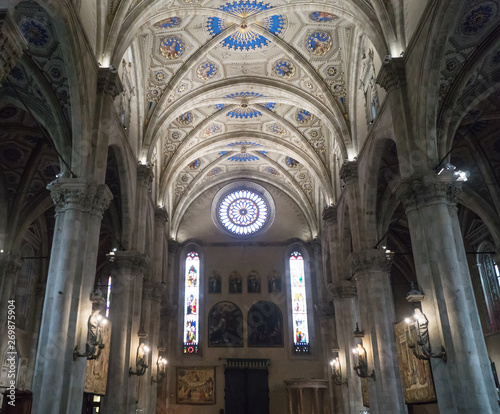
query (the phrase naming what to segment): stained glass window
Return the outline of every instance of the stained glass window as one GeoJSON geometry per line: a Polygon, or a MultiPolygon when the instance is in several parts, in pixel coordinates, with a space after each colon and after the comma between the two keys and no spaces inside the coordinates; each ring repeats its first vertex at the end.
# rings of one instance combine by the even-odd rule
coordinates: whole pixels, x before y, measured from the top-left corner
{"type": "Polygon", "coordinates": [[[250,235],[260,230],[268,219],[269,211],[268,205],[261,196],[254,192],[249,190],[237,190],[225,196],[219,205],[218,212],[218,217],[223,226],[232,233],[239,235],[250,235]]]}
{"type": "Polygon", "coordinates": [[[198,319],[199,311],[199,278],[200,262],[198,254],[194,251],[187,254],[186,260],[185,273],[184,328],[184,354],[197,354],[198,352],[199,332],[198,319]]]}
{"type": "Polygon", "coordinates": [[[111,292],[112,278],[113,277],[109,276],[108,281],[107,293],[106,298],[106,318],[110,317],[109,316],[110,306],[111,292]]]}
{"type": "Polygon", "coordinates": [[[295,251],[290,256],[289,263],[290,267],[291,289],[292,306],[294,350],[295,354],[309,353],[309,337],[307,317],[306,289],[305,282],[304,261],[301,253],[295,251]]]}

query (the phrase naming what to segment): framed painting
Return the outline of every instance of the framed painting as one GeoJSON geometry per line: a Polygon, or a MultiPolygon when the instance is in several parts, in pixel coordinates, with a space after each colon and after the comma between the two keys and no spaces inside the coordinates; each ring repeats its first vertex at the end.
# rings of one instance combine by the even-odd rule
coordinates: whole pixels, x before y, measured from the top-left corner
{"type": "Polygon", "coordinates": [[[411,347],[416,345],[418,339],[417,326],[417,321],[413,318],[408,318],[409,324],[404,320],[393,325],[394,329],[400,366],[400,372],[403,383],[405,402],[409,404],[428,403],[437,401],[429,361],[416,358],[411,347]]]}
{"type": "Polygon", "coordinates": [[[243,347],[243,316],[239,307],[233,303],[228,301],[223,301],[214,305],[209,312],[208,319],[208,326],[209,336],[208,347],[243,347]]]}
{"type": "Polygon", "coordinates": [[[252,306],[248,313],[248,347],[284,347],[283,336],[283,316],[278,306],[271,302],[267,301],[259,301],[252,306]]]}
{"type": "Polygon", "coordinates": [[[215,367],[177,367],[176,374],[176,404],[201,405],[211,405],[216,403],[215,394],[215,367]]]}

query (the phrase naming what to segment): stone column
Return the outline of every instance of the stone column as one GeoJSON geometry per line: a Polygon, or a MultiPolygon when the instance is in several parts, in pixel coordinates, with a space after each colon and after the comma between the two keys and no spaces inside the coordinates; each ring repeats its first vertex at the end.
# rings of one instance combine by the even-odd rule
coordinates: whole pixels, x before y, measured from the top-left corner
{"type": "Polygon", "coordinates": [[[78,320],[86,319],[89,315],[81,315],[82,308],[82,297],[89,299],[91,291],[85,292],[88,282],[84,280],[85,270],[90,265],[86,247],[98,244],[98,231],[89,233],[90,218],[96,208],[105,209],[110,199],[105,204],[99,197],[101,187],[82,178],[61,178],[48,185],[56,208],[56,218],[54,235],[47,281],[45,298],[34,377],[33,396],[33,407],[36,414],[52,413],[69,414],[81,409],[86,361],[81,358],[73,362],[73,351],[79,332],[78,320]]]}
{"type": "Polygon", "coordinates": [[[361,318],[361,327],[367,334],[363,339],[363,345],[366,349],[369,367],[368,372],[375,371],[376,379],[367,379],[368,383],[370,402],[370,412],[376,414],[398,414],[407,412],[404,400],[403,391],[399,369],[393,325],[395,321],[395,312],[389,273],[391,261],[387,256],[384,250],[376,249],[365,249],[351,254],[349,260],[357,285],[361,318]]]}
{"type": "Polygon", "coordinates": [[[468,413],[500,413],[491,368],[481,327],[457,214],[456,201],[460,187],[453,179],[452,173],[438,175],[431,173],[402,181],[397,191],[398,198],[404,202],[409,226],[418,283],[425,295],[422,305],[422,311],[428,320],[428,327],[431,351],[438,354],[444,346],[447,354],[447,362],[436,358],[431,359],[434,380],[440,413],[445,414],[468,413]]]}
{"type": "Polygon", "coordinates": [[[0,9],[0,81],[4,79],[10,72],[21,58],[24,52],[28,47],[26,40],[18,28],[17,24],[9,14],[7,9],[0,9]]]}
{"type": "Polygon", "coordinates": [[[356,283],[345,279],[350,277],[350,274],[344,274],[342,265],[345,260],[342,256],[337,219],[337,210],[335,206],[328,206],[323,213],[323,218],[327,235],[332,277],[332,282],[328,287],[333,297],[333,303],[336,315],[335,319],[340,362],[342,375],[342,385],[332,385],[342,392],[343,411],[334,411],[346,414],[357,414],[364,409],[363,405],[360,379],[353,370],[352,355],[351,351],[355,346],[353,333],[356,322],[360,321],[357,298],[356,283]]]}
{"type": "Polygon", "coordinates": [[[112,324],[107,390],[106,395],[103,399],[103,406],[100,411],[107,414],[135,414],[136,392],[135,394],[136,376],[129,376],[129,368],[132,367],[135,371],[137,342],[132,328],[134,316],[134,292],[136,279],[142,278],[148,266],[148,260],[145,255],[134,251],[118,251],[110,255],[112,284],[110,316],[109,317],[112,324]]]}
{"type": "Polygon", "coordinates": [[[35,302],[35,309],[34,313],[35,323],[33,326],[30,349],[28,367],[28,376],[27,380],[26,385],[28,389],[32,389],[32,385],[37,353],[37,348],[40,330],[40,326],[42,317],[43,305],[45,294],[46,287],[45,283],[39,283],[36,285],[35,302]]]}

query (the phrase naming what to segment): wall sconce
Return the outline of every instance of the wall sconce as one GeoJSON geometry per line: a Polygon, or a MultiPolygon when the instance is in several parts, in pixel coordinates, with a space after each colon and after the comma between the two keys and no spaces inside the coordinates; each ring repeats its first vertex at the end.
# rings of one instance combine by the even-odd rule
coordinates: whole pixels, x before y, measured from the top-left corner
{"type": "Polygon", "coordinates": [[[157,376],[155,380],[152,376],[151,381],[151,383],[162,383],[163,381],[166,377],[166,369],[167,363],[168,361],[164,358],[160,356],[159,355],[156,363],[157,367],[157,376]]]}
{"type": "Polygon", "coordinates": [[[102,340],[102,327],[107,324],[107,319],[102,316],[99,309],[94,309],[92,313],[88,320],[88,329],[86,347],[84,354],[78,351],[78,345],[74,347],[73,356],[73,360],[75,360],[79,357],[85,357],[89,360],[93,360],[98,359],[100,355],[102,350],[105,346],[102,340]]]}
{"type": "Polygon", "coordinates": [[[361,343],[358,343],[355,349],[353,349],[353,353],[357,356],[357,364],[353,367],[358,377],[363,378],[371,378],[376,381],[375,373],[372,369],[372,373],[368,375],[368,368],[366,350],[361,343]]]}
{"type": "MultiPolygon", "coordinates": [[[[415,308],[413,316],[417,324],[417,334],[418,338],[416,344],[411,340],[411,336],[408,328],[409,335],[408,342],[408,346],[412,351],[416,358],[423,360],[428,360],[432,358],[438,358],[443,359],[444,362],[447,362],[447,354],[444,347],[441,345],[441,352],[437,354],[431,352],[428,329],[428,321],[426,317],[419,308],[415,308]],[[420,346],[419,347],[418,351],[416,345],[420,346]]],[[[409,326],[413,321],[409,318],[406,318],[405,321],[409,326]]]]}
{"type": "Polygon", "coordinates": [[[334,351],[333,355],[333,359],[330,361],[331,371],[331,377],[333,381],[334,384],[340,386],[344,384],[347,384],[347,380],[342,381],[342,376],[340,360],[339,359],[338,352],[334,351]]]}
{"type": "Polygon", "coordinates": [[[129,376],[134,375],[140,376],[144,375],[148,367],[147,360],[147,356],[150,350],[150,349],[145,343],[141,343],[137,348],[136,363],[136,369],[135,373],[130,367],[129,370],[129,376]]]}

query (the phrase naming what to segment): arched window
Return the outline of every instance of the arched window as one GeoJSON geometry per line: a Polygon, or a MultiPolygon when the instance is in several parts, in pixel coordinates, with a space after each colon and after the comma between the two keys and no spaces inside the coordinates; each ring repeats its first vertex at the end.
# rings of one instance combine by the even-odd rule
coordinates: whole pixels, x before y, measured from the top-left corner
{"type": "Polygon", "coordinates": [[[109,275],[107,285],[106,304],[106,318],[109,318],[110,307],[111,299],[111,295],[112,277],[110,276],[109,275]]]}
{"type": "Polygon", "coordinates": [[[484,242],[479,246],[478,250],[477,261],[481,277],[481,281],[488,311],[489,327],[490,333],[492,333],[500,331],[500,272],[498,264],[495,261],[490,253],[495,250],[492,244],[488,242],[484,242]]]}
{"type": "Polygon", "coordinates": [[[199,332],[199,288],[200,260],[197,252],[192,251],[187,254],[185,265],[185,282],[184,305],[184,328],[183,332],[184,338],[184,348],[183,350],[184,354],[198,354],[199,332]]]}
{"type": "Polygon", "coordinates": [[[309,353],[309,337],[307,311],[305,276],[304,263],[303,256],[298,251],[294,251],[290,256],[289,261],[291,285],[291,294],[293,329],[294,354],[309,353]]]}

